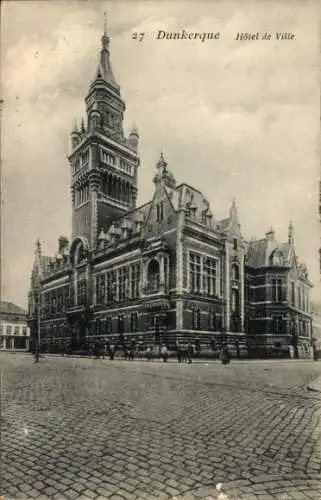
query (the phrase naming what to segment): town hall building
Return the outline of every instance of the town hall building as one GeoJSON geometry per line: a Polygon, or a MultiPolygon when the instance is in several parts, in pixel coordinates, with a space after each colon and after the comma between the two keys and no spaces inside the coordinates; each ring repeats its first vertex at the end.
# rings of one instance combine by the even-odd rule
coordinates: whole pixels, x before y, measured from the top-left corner
{"type": "Polygon", "coordinates": [[[293,227],[290,223],[287,243],[277,243],[272,229],[260,240],[247,242],[243,236],[235,200],[231,202],[226,219],[217,220],[211,209],[210,200],[195,187],[176,180],[174,173],[162,153],[154,169],[152,200],[140,207],[137,203],[137,188],[140,165],[138,129],[134,126],[126,138],[123,127],[125,105],[110,63],[110,39],[104,31],[98,69],[86,97],[86,119],[72,129],[70,155],[72,211],[72,233],[70,241],[65,236],[60,236],[56,256],[49,257],[42,254],[41,243],[37,242],[31,280],[28,317],[33,339],[50,351],[67,344],[76,350],[97,342],[139,339],[147,346],[164,343],[173,349],[177,341],[199,341],[202,348],[211,345],[213,350],[226,343],[234,355],[290,355],[291,349],[296,357],[308,356],[311,343],[310,283],[305,265],[299,263],[295,255],[293,227]]]}

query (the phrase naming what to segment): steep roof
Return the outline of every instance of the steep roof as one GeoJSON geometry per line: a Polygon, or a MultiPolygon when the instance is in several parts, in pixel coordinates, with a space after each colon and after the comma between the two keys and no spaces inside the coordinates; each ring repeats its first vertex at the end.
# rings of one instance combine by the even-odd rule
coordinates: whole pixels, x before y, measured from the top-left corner
{"type": "Polygon", "coordinates": [[[1,314],[20,315],[26,315],[26,310],[25,310],[19,306],[16,305],[11,302],[3,301],[1,301],[0,304],[0,312],[1,314]]]}

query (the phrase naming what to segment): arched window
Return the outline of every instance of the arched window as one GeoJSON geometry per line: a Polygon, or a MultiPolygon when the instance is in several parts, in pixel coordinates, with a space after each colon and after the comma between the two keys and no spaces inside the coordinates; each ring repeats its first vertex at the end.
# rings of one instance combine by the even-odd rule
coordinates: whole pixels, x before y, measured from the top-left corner
{"type": "Polygon", "coordinates": [[[156,291],[159,289],[160,275],[160,269],[159,264],[157,260],[154,259],[149,263],[148,268],[147,274],[148,288],[152,291],[156,291]]]}

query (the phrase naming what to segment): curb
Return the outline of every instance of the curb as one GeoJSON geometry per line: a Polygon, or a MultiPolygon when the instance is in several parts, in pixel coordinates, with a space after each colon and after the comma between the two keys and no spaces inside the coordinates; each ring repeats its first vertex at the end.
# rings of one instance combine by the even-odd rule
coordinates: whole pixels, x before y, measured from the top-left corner
{"type": "Polygon", "coordinates": [[[307,385],[307,390],[312,392],[321,393],[321,376],[318,377],[318,378],[311,382],[307,385]]]}

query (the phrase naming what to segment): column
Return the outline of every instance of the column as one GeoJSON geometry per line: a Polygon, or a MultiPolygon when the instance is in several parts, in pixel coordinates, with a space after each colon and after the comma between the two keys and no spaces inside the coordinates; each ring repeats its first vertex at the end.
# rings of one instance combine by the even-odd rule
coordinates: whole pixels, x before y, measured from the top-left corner
{"type": "Polygon", "coordinates": [[[14,343],[15,340],[13,336],[11,339],[11,344],[10,349],[13,350],[14,350],[15,346],[15,341],[14,343]]]}
{"type": "Polygon", "coordinates": [[[180,209],[178,213],[177,225],[176,248],[176,287],[178,298],[176,302],[176,329],[179,330],[183,328],[183,302],[182,298],[183,288],[183,235],[182,233],[184,225],[184,219],[185,213],[183,208],[180,209]]]}
{"type": "Polygon", "coordinates": [[[30,339],[26,337],[25,342],[25,348],[27,352],[29,349],[30,339]]]}
{"type": "Polygon", "coordinates": [[[241,332],[244,332],[244,255],[243,253],[241,257],[240,268],[240,310],[241,328],[241,332]]]}
{"type": "Polygon", "coordinates": [[[164,254],[162,253],[161,252],[159,260],[160,270],[160,291],[164,291],[165,287],[165,281],[164,264],[164,254]]]}
{"type": "Polygon", "coordinates": [[[227,333],[230,329],[230,259],[229,244],[227,240],[226,239],[225,246],[225,329],[227,333]]]}

